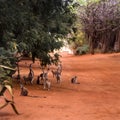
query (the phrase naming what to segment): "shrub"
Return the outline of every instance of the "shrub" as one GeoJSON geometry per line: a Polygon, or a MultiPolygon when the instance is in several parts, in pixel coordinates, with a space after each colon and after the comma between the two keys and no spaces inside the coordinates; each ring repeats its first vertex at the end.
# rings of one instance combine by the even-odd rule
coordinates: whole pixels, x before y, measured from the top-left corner
{"type": "Polygon", "coordinates": [[[75,55],[81,55],[85,54],[89,52],[89,46],[87,45],[82,45],[84,46],[77,47],[75,51],[75,55]]]}

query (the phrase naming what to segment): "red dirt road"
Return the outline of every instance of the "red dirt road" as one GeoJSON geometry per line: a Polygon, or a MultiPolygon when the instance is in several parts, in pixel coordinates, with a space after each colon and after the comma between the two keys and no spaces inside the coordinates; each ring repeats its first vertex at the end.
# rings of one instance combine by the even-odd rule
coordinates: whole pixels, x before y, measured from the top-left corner
{"type": "MultiPolygon", "coordinates": [[[[43,90],[42,85],[36,85],[36,77],[33,85],[28,85],[24,86],[29,90],[29,95],[34,96],[39,96],[37,97],[26,97],[20,96],[20,86],[16,81],[14,84],[14,93],[16,106],[20,114],[21,115],[16,115],[13,111],[10,105],[0,110],[0,120],[120,120],[120,53],[114,54],[103,54],[105,55],[99,54],[93,55],[75,56],[64,53],[61,59],[63,67],[62,78],[62,83],[57,85],[55,78],[53,78],[51,72],[49,74],[49,78],[52,84],[51,91],[43,90]],[[70,82],[71,76],[78,75],[78,80],[81,84],[71,84],[70,82]]],[[[21,75],[28,75],[28,66],[31,61],[22,61],[20,64],[21,75]]],[[[33,69],[36,76],[41,72],[38,66],[38,61],[33,65],[33,69]]]]}

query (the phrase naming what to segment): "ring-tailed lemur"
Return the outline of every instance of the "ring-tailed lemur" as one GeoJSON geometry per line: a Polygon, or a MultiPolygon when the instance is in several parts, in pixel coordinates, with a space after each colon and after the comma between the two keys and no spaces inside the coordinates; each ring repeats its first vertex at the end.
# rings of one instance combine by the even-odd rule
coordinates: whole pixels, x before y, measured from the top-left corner
{"type": "Polygon", "coordinates": [[[34,73],[31,67],[31,65],[30,63],[29,70],[30,70],[28,76],[26,77],[27,76],[23,76],[23,77],[25,84],[29,81],[32,85],[33,83],[34,77],[34,73]]]}
{"type": "Polygon", "coordinates": [[[51,82],[49,81],[47,80],[49,79],[45,80],[44,79],[43,88],[44,89],[50,90],[51,86],[51,82]]]}
{"type": "Polygon", "coordinates": [[[43,70],[41,74],[38,76],[37,81],[36,83],[42,85],[43,85],[44,80],[47,80],[48,78],[48,74],[49,70],[48,68],[46,72],[43,70]]]}
{"type": "Polygon", "coordinates": [[[81,83],[77,82],[77,76],[75,76],[71,78],[71,83],[74,84],[79,84],[81,83]]]}
{"type": "Polygon", "coordinates": [[[54,78],[54,75],[57,81],[57,83],[60,83],[61,81],[61,72],[57,71],[59,70],[53,71],[52,69],[51,73],[52,72],[54,78]]]}
{"type": "Polygon", "coordinates": [[[23,84],[20,84],[21,91],[20,94],[22,96],[32,97],[37,98],[42,97],[43,98],[47,98],[45,96],[41,97],[43,96],[36,96],[28,95],[28,91],[27,88],[24,87],[23,84]]]}
{"type": "Polygon", "coordinates": [[[23,96],[28,96],[28,92],[27,88],[25,88],[21,83],[20,85],[21,91],[20,95],[23,96]]]}

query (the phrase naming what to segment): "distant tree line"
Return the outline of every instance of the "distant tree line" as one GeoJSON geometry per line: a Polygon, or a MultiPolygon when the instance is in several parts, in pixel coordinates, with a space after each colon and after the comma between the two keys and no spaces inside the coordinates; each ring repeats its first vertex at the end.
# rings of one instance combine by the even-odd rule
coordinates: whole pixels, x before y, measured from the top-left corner
{"type": "Polygon", "coordinates": [[[90,47],[90,51],[93,55],[96,48],[100,49],[101,52],[104,53],[111,51],[120,52],[120,0],[99,0],[95,2],[89,2],[85,5],[81,6],[79,10],[79,15],[80,21],[82,25],[82,29],[85,33],[85,35],[87,39],[89,42],[90,47]]]}

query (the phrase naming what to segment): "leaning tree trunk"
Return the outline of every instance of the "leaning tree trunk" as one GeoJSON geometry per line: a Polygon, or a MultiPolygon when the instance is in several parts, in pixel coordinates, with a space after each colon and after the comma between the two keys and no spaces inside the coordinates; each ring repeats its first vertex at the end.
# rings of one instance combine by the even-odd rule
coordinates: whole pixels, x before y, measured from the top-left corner
{"type": "Polygon", "coordinates": [[[94,54],[94,38],[89,37],[89,43],[90,49],[89,50],[91,54],[94,54]]]}

